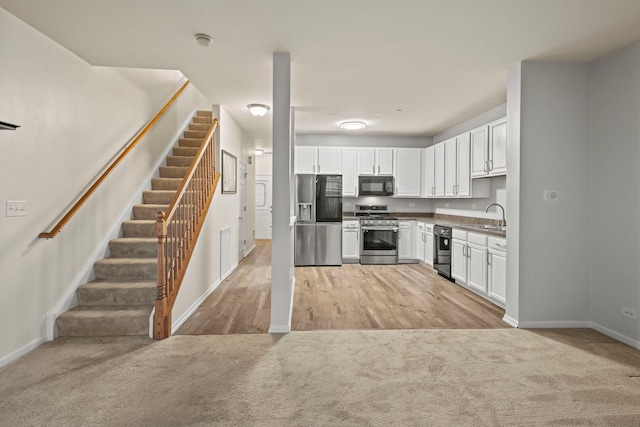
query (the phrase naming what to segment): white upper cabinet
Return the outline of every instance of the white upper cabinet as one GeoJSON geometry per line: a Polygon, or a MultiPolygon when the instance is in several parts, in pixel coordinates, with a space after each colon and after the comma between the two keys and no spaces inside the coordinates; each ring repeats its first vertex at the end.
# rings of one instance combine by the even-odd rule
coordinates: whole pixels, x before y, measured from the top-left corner
{"type": "Polygon", "coordinates": [[[482,177],[502,175],[507,174],[506,160],[507,138],[507,119],[503,118],[471,131],[471,177],[482,177]]]}
{"type": "Polygon", "coordinates": [[[299,146],[295,146],[295,174],[315,174],[317,165],[317,147],[299,146]]]}
{"type": "Polygon", "coordinates": [[[489,127],[485,125],[471,131],[471,177],[483,177],[488,175],[488,141],[489,127]]]}
{"type": "Polygon", "coordinates": [[[395,164],[395,197],[421,197],[421,149],[415,148],[399,148],[394,150],[395,164]]]}
{"type": "Polygon", "coordinates": [[[445,147],[444,143],[434,145],[434,197],[445,197],[445,147]]]}
{"type": "Polygon", "coordinates": [[[504,118],[489,124],[489,175],[493,176],[498,175],[502,175],[507,173],[507,119],[504,118]]]}
{"type": "Polygon", "coordinates": [[[456,165],[457,178],[456,197],[471,197],[470,164],[470,133],[465,133],[456,137],[457,159],[457,167],[456,165]]]}
{"type": "Polygon", "coordinates": [[[358,175],[393,175],[393,148],[358,148],[358,175]]]}
{"type": "Polygon", "coordinates": [[[357,148],[342,148],[341,157],[342,155],[342,195],[348,197],[356,197],[358,193],[357,192],[358,177],[357,172],[357,148]]]}
{"type": "Polygon", "coordinates": [[[445,197],[456,197],[457,183],[457,149],[456,138],[452,138],[443,142],[445,151],[445,165],[444,169],[445,173],[445,197]]]}
{"type": "Polygon", "coordinates": [[[318,174],[342,174],[341,161],[341,147],[318,147],[318,174]]]}
{"type": "Polygon", "coordinates": [[[295,146],[295,174],[342,174],[341,163],[341,147],[322,147],[300,146],[295,146]]]}
{"type": "Polygon", "coordinates": [[[434,168],[435,160],[435,148],[433,145],[422,150],[422,197],[429,197],[427,198],[435,197],[435,172],[434,168]]]}
{"type": "Polygon", "coordinates": [[[465,133],[444,142],[445,148],[445,197],[470,197],[471,192],[470,173],[470,133],[465,133]]]}

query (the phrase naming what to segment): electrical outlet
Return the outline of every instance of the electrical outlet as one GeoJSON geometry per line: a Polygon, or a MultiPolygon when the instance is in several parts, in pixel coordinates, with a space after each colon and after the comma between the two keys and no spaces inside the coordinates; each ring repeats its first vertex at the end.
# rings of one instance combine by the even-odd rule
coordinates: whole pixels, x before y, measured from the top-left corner
{"type": "Polygon", "coordinates": [[[623,306],[622,309],[622,315],[631,319],[636,320],[637,320],[637,314],[636,310],[626,307],[623,306]]]}
{"type": "Polygon", "coordinates": [[[558,201],[559,197],[559,192],[556,190],[544,190],[543,195],[543,200],[546,201],[558,201]]]}
{"type": "Polygon", "coordinates": [[[473,210],[477,209],[477,205],[476,204],[472,204],[471,207],[472,211],[473,210]]]}
{"type": "Polygon", "coordinates": [[[449,203],[445,203],[445,208],[449,208],[449,203]]]}
{"type": "Polygon", "coordinates": [[[411,202],[409,203],[409,207],[415,207],[415,203],[411,202]]]}
{"type": "Polygon", "coordinates": [[[6,217],[12,217],[27,216],[27,201],[20,201],[6,200],[6,217]]]}

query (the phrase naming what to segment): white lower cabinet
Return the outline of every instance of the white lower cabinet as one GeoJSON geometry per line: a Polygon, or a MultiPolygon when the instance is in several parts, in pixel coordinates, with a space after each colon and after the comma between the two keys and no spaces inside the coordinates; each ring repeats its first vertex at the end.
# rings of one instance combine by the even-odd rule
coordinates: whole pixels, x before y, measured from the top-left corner
{"type": "Polygon", "coordinates": [[[487,275],[488,283],[488,292],[489,296],[503,304],[506,304],[506,240],[499,238],[489,237],[488,242],[488,271],[487,275]]]}
{"type": "Polygon", "coordinates": [[[425,246],[424,244],[425,250],[425,264],[429,265],[429,266],[433,267],[434,257],[434,245],[433,224],[426,224],[425,227],[425,246]]]}
{"type": "Polygon", "coordinates": [[[416,235],[417,225],[417,221],[399,221],[398,242],[398,262],[403,263],[417,262],[416,247],[414,236],[416,235]]]}
{"type": "Polygon", "coordinates": [[[498,305],[503,307],[506,302],[506,239],[454,229],[452,233],[451,256],[451,274],[457,284],[464,286],[498,305]]]}
{"type": "Polygon", "coordinates": [[[360,224],[358,220],[343,220],[342,235],[342,257],[343,263],[358,263],[360,258],[360,224]]]}
{"type": "Polygon", "coordinates": [[[425,262],[425,223],[421,222],[417,222],[416,243],[416,256],[419,262],[425,262]]]}
{"type": "Polygon", "coordinates": [[[487,293],[487,249],[486,244],[487,240],[487,236],[473,233],[468,233],[467,238],[467,248],[468,270],[467,285],[472,288],[482,293],[487,293]]]}
{"type": "Polygon", "coordinates": [[[461,230],[453,229],[452,233],[451,252],[451,275],[456,281],[456,283],[463,284],[467,284],[467,232],[461,230]]]}
{"type": "Polygon", "coordinates": [[[433,235],[433,225],[421,222],[417,222],[416,243],[416,252],[417,260],[433,267],[434,242],[433,235]]]}

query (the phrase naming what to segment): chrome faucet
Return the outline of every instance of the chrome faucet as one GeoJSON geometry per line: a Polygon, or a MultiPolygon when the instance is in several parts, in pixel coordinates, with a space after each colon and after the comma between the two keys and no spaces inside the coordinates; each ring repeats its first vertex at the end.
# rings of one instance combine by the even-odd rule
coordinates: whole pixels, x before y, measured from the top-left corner
{"type": "Polygon", "coordinates": [[[501,208],[502,210],[502,219],[499,223],[498,225],[507,227],[506,226],[505,212],[504,207],[497,203],[491,203],[485,210],[485,212],[488,212],[489,208],[493,206],[497,206],[501,208]]]}

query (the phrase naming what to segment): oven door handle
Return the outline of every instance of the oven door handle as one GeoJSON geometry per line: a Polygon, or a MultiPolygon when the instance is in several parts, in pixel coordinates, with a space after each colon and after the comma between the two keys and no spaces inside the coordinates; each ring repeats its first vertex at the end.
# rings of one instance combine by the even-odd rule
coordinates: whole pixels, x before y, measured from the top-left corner
{"type": "Polygon", "coordinates": [[[397,227],[369,227],[363,226],[365,227],[361,227],[363,231],[373,231],[377,230],[384,231],[391,231],[398,232],[399,228],[397,227]]]}

